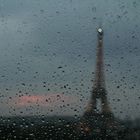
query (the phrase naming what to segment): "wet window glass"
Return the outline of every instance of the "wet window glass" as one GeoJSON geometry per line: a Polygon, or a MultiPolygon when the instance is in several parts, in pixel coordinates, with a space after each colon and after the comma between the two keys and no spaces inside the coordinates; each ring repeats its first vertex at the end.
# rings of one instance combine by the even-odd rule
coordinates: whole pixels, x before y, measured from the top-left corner
{"type": "Polygon", "coordinates": [[[140,140],[140,134],[140,67],[140,18],[139,14],[140,4],[139,0],[84,0],[0,0],[0,139],[5,140],[96,140],[140,140]]]}

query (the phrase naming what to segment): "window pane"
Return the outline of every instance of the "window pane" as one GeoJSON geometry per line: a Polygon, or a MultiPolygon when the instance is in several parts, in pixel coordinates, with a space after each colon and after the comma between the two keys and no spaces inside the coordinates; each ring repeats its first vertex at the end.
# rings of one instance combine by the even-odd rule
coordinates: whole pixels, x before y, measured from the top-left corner
{"type": "Polygon", "coordinates": [[[134,140],[140,139],[140,112],[139,108],[140,96],[140,90],[139,86],[140,82],[140,55],[140,47],[139,30],[140,18],[139,14],[140,4],[140,0],[129,0],[125,1],[117,0],[108,0],[104,1],[100,0],[39,0],[0,0],[0,139],[9,140],[13,139],[34,140],[57,140],[61,139],[68,140],[91,140],[95,139],[134,140]]]}

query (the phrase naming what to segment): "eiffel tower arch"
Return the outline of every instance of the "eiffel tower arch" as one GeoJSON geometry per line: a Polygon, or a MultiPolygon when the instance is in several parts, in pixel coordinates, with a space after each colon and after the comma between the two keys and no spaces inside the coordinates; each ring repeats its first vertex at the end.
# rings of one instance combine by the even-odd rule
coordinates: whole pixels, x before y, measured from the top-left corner
{"type": "Polygon", "coordinates": [[[118,128],[118,124],[112,112],[108,102],[107,96],[107,92],[105,84],[104,66],[103,49],[103,39],[104,33],[102,28],[98,28],[97,33],[98,33],[97,37],[98,37],[97,51],[96,66],[94,83],[90,101],[81,119],[80,124],[80,128],[83,134],[85,134],[91,136],[95,136],[99,135],[99,137],[104,137],[107,135],[115,135],[116,129],[118,128]],[[100,100],[101,106],[100,104],[101,109],[99,112],[97,106],[97,101],[100,100]]]}

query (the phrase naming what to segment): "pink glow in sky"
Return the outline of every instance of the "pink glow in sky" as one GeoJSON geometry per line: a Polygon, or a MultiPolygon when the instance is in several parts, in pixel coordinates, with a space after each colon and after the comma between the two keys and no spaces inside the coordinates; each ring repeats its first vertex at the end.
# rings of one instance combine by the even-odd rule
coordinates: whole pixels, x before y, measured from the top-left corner
{"type": "Polygon", "coordinates": [[[83,103],[80,100],[80,96],[74,95],[68,95],[60,93],[54,94],[55,93],[51,94],[52,93],[45,95],[25,95],[17,97],[14,97],[8,100],[8,108],[10,109],[11,115],[33,115],[40,114],[55,115],[53,114],[60,115],[70,115],[75,114],[75,109],[81,107],[83,103]]]}
{"type": "Polygon", "coordinates": [[[76,103],[81,99],[77,96],[72,95],[56,94],[49,94],[47,95],[25,95],[20,97],[16,97],[11,100],[10,103],[12,105],[16,105],[17,107],[28,106],[32,106],[36,105],[43,106],[51,107],[64,104],[74,104],[76,103]]]}

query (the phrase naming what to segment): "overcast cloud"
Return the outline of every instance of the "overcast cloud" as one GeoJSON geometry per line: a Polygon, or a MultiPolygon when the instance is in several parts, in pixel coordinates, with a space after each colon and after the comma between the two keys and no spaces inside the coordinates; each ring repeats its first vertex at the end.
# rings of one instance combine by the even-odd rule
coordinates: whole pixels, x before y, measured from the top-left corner
{"type": "MultiPolygon", "coordinates": [[[[17,115],[21,114],[20,106],[13,106],[11,102],[15,103],[22,95],[25,100],[28,94],[32,97],[35,103],[39,104],[40,108],[38,108],[40,114],[52,114],[52,112],[37,102],[35,96],[41,98],[43,97],[47,99],[48,95],[53,94],[62,96],[62,100],[66,96],[73,98],[75,98],[75,102],[66,99],[67,105],[60,101],[55,104],[58,108],[53,110],[53,114],[66,114],[72,115],[77,114],[81,114],[89,100],[93,83],[91,81],[94,77],[95,64],[97,37],[96,30],[101,24],[104,30],[105,71],[106,79],[106,85],[108,92],[108,97],[112,110],[116,116],[124,118],[128,116],[131,118],[139,117],[140,115],[139,107],[140,95],[140,70],[139,72],[140,66],[140,36],[139,38],[140,30],[140,1],[138,0],[103,0],[42,0],[0,0],[0,91],[0,111],[2,115],[17,115]],[[77,111],[73,111],[76,107],[77,111]],[[63,111],[60,113],[59,110],[63,111]]],[[[35,106],[31,109],[23,110],[22,114],[26,115],[36,111],[35,106]]],[[[25,103],[32,102],[30,97],[25,103]]],[[[34,102],[32,105],[29,106],[34,106],[34,102]]]]}

